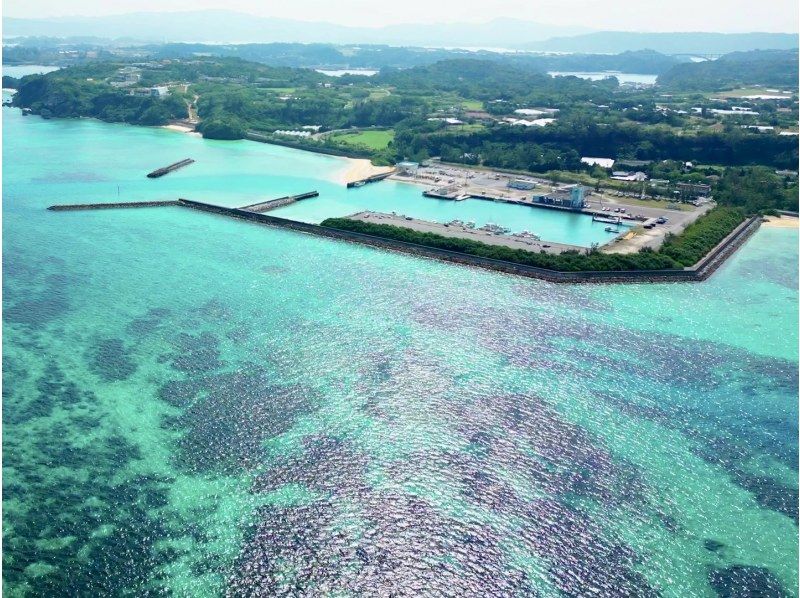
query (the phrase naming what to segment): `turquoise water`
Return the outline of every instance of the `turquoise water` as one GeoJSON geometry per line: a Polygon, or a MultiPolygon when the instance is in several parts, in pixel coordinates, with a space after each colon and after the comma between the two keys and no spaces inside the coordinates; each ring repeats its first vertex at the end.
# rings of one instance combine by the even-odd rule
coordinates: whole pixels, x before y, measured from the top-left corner
{"type": "Polygon", "coordinates": [[[587,247],[593,243],[604,244],[615,238],[616,234],[604,232],[607,224],[592,221],[591,216],[496,202],[478,199],[467,199],[459,202],[427,198],[421,195],[422,187],[402,182],[386,181],[343,192],[328,192],[325,197],[315,200],[304,200],[274,211],[273,215],[317,224],[326,218],[346,215],[366,210],[388,213],[394,212],[436,222],[444,223],[457,219],[467,222],[474,221],[478,227],[488,223],[494,223],[507,227],[513,232],[529,231],[537,233],[545,240],[587,247]]]}
{"type": "Polygon", "coordinates": [[[342,163],[333,158],[258,144],[210,142],[166,131],[79,121],[46,121],[4,108],[3,271],[3,475],[4,591],[11,596],[98,595],[408,595],[797,596],[798,231],[764,228],[708,281],[701,284],[607,286],[555,285],[402,255],[176,208],[55,213],[43,209],[51,203],[116,200],[153,199],[185,196],[236,205],[316,187],[331,200],[342,163]],[[155,182],[141,176],[149,169],[190,155],[199,162],[155,182]]]}
{"type": "Polygon", "coordinates": [[[161,129],[147,129],[83,120],[54,122],[31,118],[25,131],[56,130],[75,153],[70,162],[58,160],[51,164],[40,164],[34,187],[41,178],[56,177],[63,183],[52,203],[120,201],[135,201],[145,198],[173,199],[181,197],[231,206],[241,206],[282,196],[317,190],[321,195],[275,211],[273,215],[315,223],[330,217],[344,216],[365,210],[394,212],[439,222],[454,220],[474,221],[478,227],[491,222],[518,232],[529,230],[545,240],[588,247],[593,243],[604,244],[616,236],[605,231],[606,224],[593,222],[589,216],[474,199],[457,202],[422,197],[423,186],[388,181],[348,190],[340,180],[349,164],[340,158],[289,151],[281,147],[249,142],[216,142],[161,129]],[[197,163],[157,180],[146,179],[142,174],[187,157],[193,157],[197,163]],[[102,155],[105,169],[96,169],[98,155],[102,155]],[[140,148],[138,152],[127,151],[129,147],[140,148]]]}

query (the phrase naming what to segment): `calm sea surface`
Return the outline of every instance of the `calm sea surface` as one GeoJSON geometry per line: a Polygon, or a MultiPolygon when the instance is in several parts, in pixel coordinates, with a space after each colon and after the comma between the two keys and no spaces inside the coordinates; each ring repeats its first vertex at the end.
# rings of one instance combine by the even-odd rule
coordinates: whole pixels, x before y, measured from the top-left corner
{"type": "Polygon", "coordinates": [[[418,187],[383,182],[348,193],[333,181],[347,165],[339,159],[247,142],[210,142],[173,132],[78,120],[48,121],[3,108],[3,477],[4,589],[9,596],[203,595],[706,596],[796,596],[798,580],[797,407],[797,230],[763,229],[710,280],[701,284],[602,286],[553,285],[245,223],[178,208],[53,213],[43,208],[58,203],[188,197],[235,205],[318,188],[321,202],[409,203],[420,197],[418,187]],[[156,181],[143,173],[189,155],[198,162],[156,181]]]}
{"type": "Polygon", "coordinates": [[[655,84],[658,76],[654,74],[646,74],[624,73],[613,71],[587,72],[554,72],[547,72],[552,76],[573,76],[590,80],[600,80],[611,77],[616,77],[621,85],[626,83],[651,85],[655,84]]]}

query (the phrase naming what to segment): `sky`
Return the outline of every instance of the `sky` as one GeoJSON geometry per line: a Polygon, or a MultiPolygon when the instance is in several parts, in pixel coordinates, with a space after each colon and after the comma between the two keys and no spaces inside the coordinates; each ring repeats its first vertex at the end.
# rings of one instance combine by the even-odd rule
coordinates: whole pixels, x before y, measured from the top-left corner
{"type": "Polygon", "coordinates": [[[499,17],[512,17],[554,25],[586,27],[592,29],[638,31],[700,31],[743,32],[747,31],[798,32],[798,0],[763,0],[757,3],[747,0],[498,0],[470,2],[463,0],[405,0],[401,2],[377,2],[373,0],[294,0],[290,2],[273,0],[194,0],[190,3],[180,0],[2,0],[3,15],[7,17],[46,17],[121,14],[132,12],[170,12],[186,10],[219,9],[235,10],[262,16],[326,22],[354,26],[379,26],[402,23],[439,23],[484,22],[499,17]]]}

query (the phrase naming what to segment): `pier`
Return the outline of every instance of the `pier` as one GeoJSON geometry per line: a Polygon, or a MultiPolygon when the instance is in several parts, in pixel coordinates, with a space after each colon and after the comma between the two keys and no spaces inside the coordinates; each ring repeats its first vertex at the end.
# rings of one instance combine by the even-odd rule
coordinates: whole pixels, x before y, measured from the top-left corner
{"type": "Polygon", "coordinates": [[[370,183],[378,182],[383,180],[394,174],[394,170],[388,172],[374,175],[366,178],[354,181],[349,182],[345,185],[348,188],[360,187],[370,183]]]}
{"type": "Polygon", "coordinates": [[[315,190],[296,195],[282,197],[266,201],[240,207],[238,209],[261,213],[289,205],[301,200],[318,196],[320,194],[315,190]]]}
{"type": "Polygon", "coordinates": [[[195,161],[195,159],[187,158],[164,167],[155,170],[145,175],[149,178],[158,178],[183,167],[187,166],[195,161]]]}
{"type": "Polygon", "coordinates": [[[76,211],[83,210],[114,209],[141,208],[155,207],[176,206],[180,203],[175,200],[166,200],[164,201],[149,201],[127,202],[100,203],[80,204],[60,204],[48,206],[47,210],[54,211],[76,211]]]}

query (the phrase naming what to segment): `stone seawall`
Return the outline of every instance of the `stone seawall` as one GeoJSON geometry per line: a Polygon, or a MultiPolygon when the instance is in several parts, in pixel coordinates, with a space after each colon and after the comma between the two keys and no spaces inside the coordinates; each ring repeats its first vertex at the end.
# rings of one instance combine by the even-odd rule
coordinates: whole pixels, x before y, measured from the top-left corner
{"type": "Polygon", "coordinates": [[[682,282],[701,281],[711,275],[759,226],[761,217],[753,217],[744,222],[693,267],[680,270],[594,271],[562,272],[487,258],[349,231],[325,227],[276,217],[265,214],[188,200],[180,199],[178,204],[190,208],[330,238],[344,240],[450,262],[480,267],[497,271],[562,283],[607,283],[682,282]]]}
{"type": "Polygon", "coordinates": [[[245,134],[245,139],[253,141],[301,150],[317,153],[342,157],[359,158],[372,158],[371,152],[365,151],[361,151],[355,148],[346,150],[328,147],[322,145],[312,144],[306,144],[289,140],[278,139],[266,136],[253,131],[247,131],[245,134]]]}

